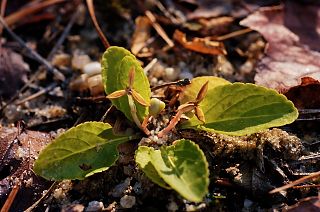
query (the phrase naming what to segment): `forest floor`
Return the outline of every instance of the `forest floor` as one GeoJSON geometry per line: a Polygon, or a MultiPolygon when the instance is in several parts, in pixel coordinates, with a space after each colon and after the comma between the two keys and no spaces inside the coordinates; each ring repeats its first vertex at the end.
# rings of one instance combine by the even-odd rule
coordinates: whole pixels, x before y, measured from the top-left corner
{"type": "MultiPolygon", "coordinates": [[[[108,45],[98,34],[88,10],[88,1],[44,0],[23,1],[13,0],[9,1],[1,0],[0,43],[0,201],[1,211],[123,211],[281,211],[320,211],[319,189],[320,175],[320,33],[320,4],[315,1],[298,2],[270,0],[266,1],[230,0],[207,1],[183,0],[176,1],[168,0],[103,1],[95,0],[93,10],[102,32],[112,46],[121,46],[131,51],[142,64],[152,87],[186,78],[191,79],[198,76],[217,76],[232,82],[253,83],[277,90],[293,102],[299,111],[299,118],[292,124],[241,137],[185,130],[178,133],[181,138],[192,139],[205,149],[210,167],[210,180],[209,193],[202,203],[189,203],[172,190],[167,190],[152,183],[136,167],[133,154],[139,140],[120,147],[120,158],[115,166],[106,171],[82,180],[56,182],[46,181],[32,172],[33,162],[41,150],[56,137],[70,128],[86,121],[100,121],[112,104],[105,97],[101,76],[101,57],[108,45]],[[289,185],[273,192],[269,192],[284,185],[289,185]]],[[[106,119],[112,123],[119,117],[123,117],[119,111],[112,110],[106,119]]]]}

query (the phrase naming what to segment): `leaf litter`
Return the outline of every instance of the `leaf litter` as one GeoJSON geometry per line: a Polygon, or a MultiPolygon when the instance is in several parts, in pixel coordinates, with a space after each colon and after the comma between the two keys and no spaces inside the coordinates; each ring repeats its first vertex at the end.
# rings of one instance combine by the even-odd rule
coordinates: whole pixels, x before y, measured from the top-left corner
{"type": "MultiPolygon", "coordinates": [[[[161,2],[169,14],[164,14],[157,3],[148,5],[143,1],[137,1],[135,5],[112,0],[108,5],[104,1],[94,0],[96,15],[103,31],[112,44],[133,48],[144,67],[156,58],[155,64],[147,71],[151,86],[161,85],[166,82],[180,79],[186,76],[190,78],[201,75],[221,76],[231,81],[240,81],[253,82],[255,66],[259,76],[260,64],[276,62],[278,58],[301,65],[303,70],[306,66],[316,70],[318,54],[316,46],[311,42],[317,43],[314,27],[303,25],[293,26],[297,17],[308,17],[314,15],[317,5],[306,5],[306,11],[299,11],[297,16],[293,11],[297,11],[293,3],[285,1],[285,9],[289,15],[284,22],[294,36],[286,36],[291,39],[290,45],[285,42],[277,48],[273,47],[272,39],[278,37],[273,33],[270,40],[261,32],[266,41],[258,34],[253,32],[232,37],[225,40],[218,40],[219,36],[242,30],[237,22],[262,5],[278,5],[278,1],[261,1],[237,4],[232,1],[182,1],[178,2],[166,1],[161,2]],[[225,47],[226,56],[199,53],[199,51],[188,50],[175,40],[173,35],[176,30],[180,30],[188,38],[208,39],[212,42],[218,42],[225,47]],[[170,49],[165,48],[167,44],[151,25],[144,26],[146,31],[137,29],[134,37],[142,39],[137,40],[132,37],[136,25],[134,20],[139,16],[145,17],[145,8],[146,4],[155,17],[157,23],[176,45],[170,49]],[[260,60],[266,42],[271,52],[267,50],[265,58],[260,60]],[[189,28],[199,25],[203,28],[189,28]],[[202,13],[200,9],[206,9],[206,13],[202,13]],[[311,33],[312,39],[306,39],[311,33]],[[300,35],[297,31],[306,33],[300,35]]],[[[285,129],[297,135],[300,139],[279,129],[274,129],[249,136],[240,137],[226,136],[204,132],[198,134],[191,131],[183,131],[176,136],[197,140],[207,155],[208,160],[211,164],[214,182],[210,187],[209,202],[198,204],[185,202],[174,193],[163,189],[150,182],[135,166],[132,152],[137,146],[136,142],[124,145],[119,150],[118,166],[111,167],[108,171],[88,178],[83,181],[70,181],[59,183],[37,207],[44,210],[46,205],[58,210],[70,208],[87,209],[97,208],[109,210],[120,210],[127,207],[138,210],[143,210],[147,208],[164,210],[188,210],[204,208],[210,210],[256,210],[268,208],[279,209],[298,202],[303,198],[317,195],[316,187],[308,189],[290,189],[286,192],[270,196],[268,191],[308,174],[319,170],[319,160],[316,156],[319,151],[319,136],[315,130],[309,135],[303,130],[289,126],[285,129]],[[127,181],[116,197],[112,196],[113,189],[127,181]],[[258,195],[263,198],[254,198],[258,195]]],[[[84,80],[84,89],[69,89],[70,83],[82,75],[84,66],[80,64],[79,68],[74,68],[69,61],[55,64],[66,77],[66,82],[57,82],[54,88],[61,91],[51,91],[18,105],[12,103],[7,106],[10,110],[2,111],[1,124],[6,127],[21,119],[25,119],[27,127],[32,125],[34,130],[42,130],[55,133],[86,121],[100,119],[110,106],[102,92],[91,92],[88,80],[84,80]],[[7,118],[11,114],[14,119],[7,118]]],[[[49,19],[37,25],[20,22],[16,27],[18,35],[27,40],[33,37],[43,37],[36,50],[45,55],[54,45],[62,30],[68,23],[70,16],[78,5],[71,1],[43,9],[61,19],[49,19]],[[36,35],[29,31],[21,32],[25,26],[35,29],[41,29],[46,33],[36,35]]],[[[98,62],[104,49],[97,36],[88,16],[85,20],[77,22],[65,41],[54,55],[64,54],[63,58],[74,58],[80,55],[85,55],[87,63],[91,61],[98,62]]],[[[287,86],[287,96],[292,93],[292,101],[301,108],[318,108],[317,104],[310,100],[316,99],[312,92],[320,79],[313,75],[305,75],[298,72],[290,79],[292,72],[285,75],[277,75],[276,82],[268,81],[269,85],[281,85],[279,78],[285,79],[282,83],[287,86]],[[300,77],[313,77],[307,83],[300,77]],[[310,94],[306,94],[306,90],[310,90],[310,94]]],[[[53,80],[48,73],[42,71],[42,75],[35,75],[36,70],[41,71],[37,64],[31,61],[23,54],[25,60],[30,66],[30,72],[26,72],[26,76],[35,79],[16,99],[20,101],[47,86],[53,80]]],[[[121,130],[132,128],[124,121],[124,116],[111,108],[109,114],[105,118],[121,130]]],[[[162,88],[153,94],[165,98],[176,89],[173,85],[167,93],[162,88]]],[[[20,210],[24,210],[37,200],[31,200],[24,206],[15,205],[20,210]]],[[[8,6],[10,12],[17,9],[9,1],[8,6]]],[[[308,19],[302,23],[313,24],[308,19]]],[[[315,181],[308,185],[318,185],[315,181]]],[[[264,26],[269,27],[268,20],[264,26]]],[[[10,42],[10,37],[4,34],[10,42]]],[[[9,49],[9,43],[4,43],[9,49]]]]}

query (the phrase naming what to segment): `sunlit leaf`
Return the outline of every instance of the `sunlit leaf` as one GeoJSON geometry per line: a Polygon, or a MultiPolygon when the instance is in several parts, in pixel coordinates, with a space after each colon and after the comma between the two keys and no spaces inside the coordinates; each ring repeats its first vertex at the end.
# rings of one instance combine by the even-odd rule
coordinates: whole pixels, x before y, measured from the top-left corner
{"type": "Polygon", "coordinates": [[[216,87],[213,89],[208,90],[206,97],[204,99],[199,105],[202,110],[205,117],[206,122],[203,126],[199,120],[194,117],[182,124],[182,128],[198,127],[205,130],[234,135],[242,135],[254,133],[267,128],[285,125],[291,123],[297,118],[298,114],[297,110],[291,101],[287,100],[285,96],[278,94],[275,90],[269,89],[252,84],[235,83],[233,84],[228,84],[216,87]]]}
{"type": "MultiPolygon", "coordinates": [[[[118,78],[116,83],[118,83],[119,88],[122,87],[126,87],[128,86],[129,78],[129,72],[132,67],[134,67],[135,73],[135,77],[133,85],[133,89],[140,94],[140,98],[142,97],[147,105],[151,104],[150,103],[150,100],[151,92],[149,83],[147,78],[144,73],[143,69],[140,64],[136,59],[129,56],[125,56],[121,62],[120,67],[121,72],[118,74],[118,78]]],[[[131,114],[127,98],[122,97],[121,99],[120,97],[120,106],[118,109],[124,113],[128,119],[132,120],[131,114]]],[[[148,114],[148,107],[142,105],[137,102],[136,101],[137,115],[140,121],[142,121],[148,114]]]]}
{"type": "Polygon", "coordinates": [[[106,170],[115,163],[118,158],[117,145],[135,138],[131,136],[117,136],[113,134],[112,127],[108,124],[100,122],[86,122],[70,129],[58,137],[43,150],[41,151],[39,156],[34,165],[34,171],[39,175],[47,179],[52,180],[75,179],[82,179],[94,173],[106,170]]]}
{"type": "Polygon", "coordinates": [[[155,169],[151,162],[150,153],[153,149],[152,147],[142,146],[140,146],[136,152],[135,155],[135,160],[139,167],[146,175],[151,181],[166,189],[170,189],[170,188],[159,175],[155,169]]]}
{"type": "Polygon", "coordinates": [[[156,170],[163,180],[175,190],[183,197],[189,201],[198,202],[202,201],[204,197],[208,192],[209,180],[209,175],[208,164],[204,154],[197,144],[189,140],[182,139],[174,142],[172,146],[163,147],[159,150],[150,150],[150,156],[151,162],[156,170]]]}
{"type": "Polygon", "coordinates": [[[214,87],[226,84],[230,84],[230,82],[222,78],[211,76],[204,76],[202,77],[198,77],[194,78],[191,80],[191,84],[186,86],[186,88],[181,96],[179,100],[183,104],[190,101],[195,101],[200,90],[204,84],[208,81],[208,87],[207,89],[208,91],[214,88],[214,87]]]}
{"type": "MultiPolygon", "coordinates": [[[[148,107],[139,104],[144,103],[149,106],[150,100],[151,92],[149,83],[139,62],[130,52],[125,49],[121,47],[116,47],[114,46],[107,49],[103,56],[102,61],[102,74],[104,82],[106,94],[110,94],[119,90],[123,90],[129,87],[129,76],[130,70],[135,70],[134,71],[134,78],[131,76],[131,80],[133,80],[133,84],[132,88],[138,93],[138,96],[135,92],[135,97],[140,98],[138,99],[139,103],[136,101],[137,115],[141,122],[148,114],[148,107]]],[[[117,109],[123,112],[129,120],[132,120],[132,116],[128,102],[127,96],[125,95],[120,98],[111,100],[113,104],[117,107],[117,109]]],[[[132,75],[133,71],[131,71],[132,75]]]]}
{"type": "MultiPolygon", "coordinates": [[[[134,57],[129,51],[125,49],[125,48],[112,46],[107,49],[104,54],[103,54],[101,63],[102,67],[102,73],[101,71],[104,87],[106,94],[110,94],[118,90],[123,90],[124,88],[119,89],[117,83],[117,78],[118,74],[120,71],[119,67],[122,59],[126,56],[134,57]]],[[[118,99],[115,99],[111,101],[118,109],[120,105],[120,104],[118,99]]]]}

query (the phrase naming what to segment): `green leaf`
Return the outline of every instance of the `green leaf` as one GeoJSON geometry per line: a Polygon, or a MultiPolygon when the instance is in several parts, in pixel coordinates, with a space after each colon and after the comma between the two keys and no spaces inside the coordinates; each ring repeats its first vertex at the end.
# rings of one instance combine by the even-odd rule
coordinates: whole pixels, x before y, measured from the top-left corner
{"type": "Polygon", "coordinates": [[[209,180],[209,176],[208,163],[202,150],[193,142],[189,140],[182,139],[174,142],[173,145],[167,147],[163,147],[159,150],[152,150],[150,153],[152,163],[154,167],[163,180],[168,184],[182,196],[189,201],[198,202],[202,201],[204,197],[208,192],[209,180]]]}
{"type": "MultiPolygon", "coordinates": [[[[135,79],[133,85],[133,89],[139,93],[149,105],[151,93],[150,86],[147,78],[144,73],[143,69],[138,61],[133,54],[132,54],[127,50],[121,47],[112,46],[108,48],[104,54],[102,58],[102,75],[104,83],[105,90],[108,95],[115,91],[122,90],[126,89],[128,85],[129,79],[129,72],[132,67],[136,68],[135,69],[135,79]]],[[[128,98],[126,95],[117,99],[112,99],[112,104],[116,106],[116,108],[124,113],[128,119],[132,121],[132,118],[128,102],[128,98]]],[[[148,107],[143,106],[135,101],[137,112],[138,118],[142,121],[148,114],[148,107]]]]}
{"type": "Polygon", "coordinates": [[[199,91],[204,84],[208,81],[209,81],[208,87],[208,91],[216,87],[217,86],[228,84],[232,84],[230,82],[222,78],[211,76],[201,76],[203,77],[198,77],[194,78],[191,80],[191,84],[187,85],[183,93],[179,98],[180,103],[183,104],[190,101],[194,101],[196,98],[199,91]]]}
{"type": "MultiPolygon", "coordinates": [[[[101,63],[102,65],[102,77],[104,84],[104,88],[106,93],[109,94],[117,90],[121,90],[122,89],[118,89],[118,87],[116,83],[117,79],[117,76],[120,71],[119,67],[122,60],[125,56],[135,57],[128,51],[125,48],[113,46],[107,49],[104,54],[103,54],[101,63]]],[[[120,104],[119,100],[115,99],[116,100],[112,100],[112,103],[118,108],[119,108],[120,104]]]]}
{"type": "Polygon", "coordinates": [[[112,127],[108,124],[100,122],[86,122],[70,129],[61,135],[40,152],[40,154],[34,165],[34,171],[39,175],[49,180],[78,179],[82,179],[94,173],[106,170],[115,163],[118,158],[117,146],[122,143],[134,139],[134,136],[117,136],[112,133],[112,127]]]}
{"type": "Polygon", "coordinates": [[[153,148],[145,146],[140,146],[136,152],[135,155],[135,160],[139,167],[146,175],[151,181],[166,189],[170,189],[170,188],[159,175],[155,169],[151,162],[150,153],[152,150],[153,152],[153,148]]]}
{"type": "MultiPolygon", "coordinates": [[[[151,92],[149,83],[147,78],[144,73],[143,69],[138,61],[130,56],[125,56],[122,60],[120,64],[120,68],[121,72],[118,75],[117,83],[119,84],[119,88],[126,88],[128,85],[129,77],[129,72],[132,67],[136,68],[135,69],[135,77],[134,81],[133,88],[136,91],[143,97],[147,104],[150,104],[150,100],[151,92]]],[[[120,98],[120,106],[118,109],[124,113],[129,120],[132,120],[130,109],[127,96],[124,96],[120,98]]],[[[135,106],[136,104],[138,118],[139,118],[141,122],[148,114],[148,107],[147,107],[140,105],[136,100],[135,102],[135,106]]]]}
{"type": "Polygon", "coordinates": [[[200,108],[204,111],[206,123],[201,126],[202,123],[195,118],[193,118],[182,124],[181,128],[192,128],[197,127],[204,130],[233,135],[242,135],[251,134],[267,128],[285,125],[293,122],[298,116],[298,112],[291,101],[287,100],[285,96],[278,93],[274,90],[251,84],[235,83],[216,87],[208,91],[206,97],[200,104],[200,108]]]}

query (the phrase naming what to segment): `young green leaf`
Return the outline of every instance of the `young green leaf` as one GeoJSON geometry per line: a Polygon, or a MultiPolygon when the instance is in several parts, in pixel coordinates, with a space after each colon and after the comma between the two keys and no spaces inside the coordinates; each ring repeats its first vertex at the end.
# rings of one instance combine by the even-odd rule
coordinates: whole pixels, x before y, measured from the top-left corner
{"type": "MultiPolygon", "coordinates": [[[[102,65],[102,75],[105,82],[105,89],[107,94],[110,94],[116,91],[126,90],[129,86],[129,82],[131,79],[129,78],[130,70],[134,69],[134,76],[132,89],[134,90],[133,95],[135,99],[135,103],[137,111],[137,116],[141,122],[148,114],[148,105],[150,104],[150,100],[151,92],[149,83],[139,62],[131,53],[123,48],[119,47],[111,47],[103,54],[102,65]]],[[[117,109],[123,112],[129,120],[133,120],[128,101],[127,94],[117,99],[111,99],[112,103],[117,107],[117,109]]]]}
{"type": "Polygon", "coordinates": [[[155,169],[151,162],[150,153],[152,151],[154,151],[152,147],[142,146],[140,146],[136,152],[135,155],[135,160],[139,167],[146,175],[151,181],[166,189],[170,189],[170,188],[159,175],[155,169]]]}
{"type": "Polygon", "coordinates": [[[278,93],[274,90],[252,84],[234,83],[219,86],[209,90],[208,91],[203,101],[199,104],[205,116],[206,123],[204,124],[199,121],[194,117],[181,125],[182,128],[193,128],[198,126],[201,129],[232,135],[242,135],[254,133],[267,128],[285,125],[294,121],[298,117],[298,112],[291,101],[287,100],[285,96],[278,93]]]}
{"type": "MultiPolygon", "coordinates": [[[[126,56],[135,57],[129,51],[124,48],[120,47],[112,46],[107,49],[104,54],[103,54],[101,63],[102,67],[102,76],[104,87],[106,94],[110,94],[118,90],[122,90],[125,88],[119,89],[116,83],[117,79],[117,74],[121,71],[119,68],[121,62],[124,57],[126,56]]],[[[118,109],[120,104],[120,103],[118,99],[114,99],[116,100],[112,100],[112,102],[118,109]]]]}
{"type": "Polygon", "coordinates": [[[228,84],[232,84],[230,82],[222,78],[211,76],[201,76],[203,77],[198,77],[194,78],[191,80],[191,84],[187,85],[183,93],[179,98],[180,103],[183,104],[195,100],[199,92],[202,87],[207,81],[209,82],[208,87],[208,91],[212,89],[217,86],[228,84]]]}
{"type": "Polygon", "coordinates": [[[189,140],[182,139],[174,142],[173,145],[167,147],[163,147],[159,150],[150,150],[150,156],[151,162],[158,173],[164,181],[168,184],[182,196],[189,201],[198,202],[202,201],[204,197],[208,192],[209,180],[209,175],[208,162],[207,162],[204,154],[197,144],[189,140]]]}
{"type": "Polygon", "coordinates": [[[132,136],[117,136],[113,134],[112,127],[108,124],[100,122],[86,122],[70,129],[58,137],[43,150],[41,152],[34,165],[34,172],[47,179],[52,180],[75,179],[82,179],[94,173],[106,170],[115,163],[118,158],[117,145],[136,138],[132,136]]]}

